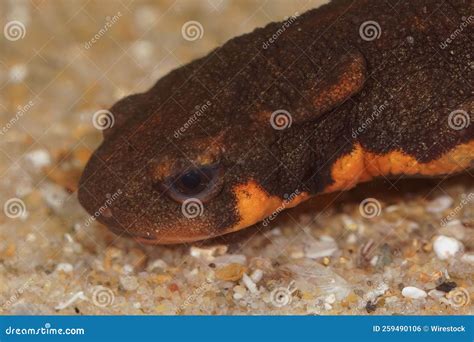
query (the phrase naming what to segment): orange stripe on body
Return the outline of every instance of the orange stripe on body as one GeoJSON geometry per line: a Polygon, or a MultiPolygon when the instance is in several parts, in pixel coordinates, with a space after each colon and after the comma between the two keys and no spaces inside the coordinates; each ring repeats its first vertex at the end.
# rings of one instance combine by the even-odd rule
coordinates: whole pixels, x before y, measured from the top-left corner
{"type": "MultiPolygon", "coordinates": [[[[460,145],[448,152],[438,159],[428,163],[420,163],[414,158],[400,151],[395,151],[381,155],[366,151],[360,144],[356,144],[353,150],[348,154],[341,157],[334,163],[331,173],[334,183],[326,188],[323,193],[346,190],[350,189],[359,183],[368,181],[378,176],[401,175],[401,174],[412,175],[418,174],[432,176],[458,172],[468,168],[474,159],[474,141],[469,143],[460,145]]],[[[277,211],[290,208],[295,206],[311,197],[308,193],[301,193],[293,197],[291,201],[287,201],[277,196],[270,196],[255,180],[234,187],[234,192],[237,203],[237,210],[241,219],[238,224],[229,229],[226,233],[233,232],[252,225],[263,220],[277,211]]]]}
{"type": "Polygon", "coordinates": [[[334,183],[324,190],[325,193],[350,189],[359,183],[368,181],[378,176],[403,175],[415,175],[434,176],[459,172],[470,167],[474,159],[474,140],[468,143],[459,145],[446,153],[436,160],[426,163],[418,162],[415,158],[400,151],[395,151],[380,155],[372,152],[365,151],[360,144],[356,144],[352,152],[338,159],[333,166],[331,173],[334,183]]]}

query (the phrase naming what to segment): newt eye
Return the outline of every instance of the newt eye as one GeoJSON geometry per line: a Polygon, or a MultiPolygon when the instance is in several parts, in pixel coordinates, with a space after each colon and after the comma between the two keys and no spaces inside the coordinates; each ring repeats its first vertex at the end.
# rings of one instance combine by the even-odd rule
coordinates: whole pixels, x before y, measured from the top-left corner
{"type": "Polygon", "coordinates": [[[168,196],[177,202],[181,203],[190,198],[196,198],[204,202],[208,201],[217,195],[222,188],[223,182],[222,176],[223,174],[222,169],[218,164],[206,166],[189,168],[172,176],[167,178],[162,184],[168,196]]]}

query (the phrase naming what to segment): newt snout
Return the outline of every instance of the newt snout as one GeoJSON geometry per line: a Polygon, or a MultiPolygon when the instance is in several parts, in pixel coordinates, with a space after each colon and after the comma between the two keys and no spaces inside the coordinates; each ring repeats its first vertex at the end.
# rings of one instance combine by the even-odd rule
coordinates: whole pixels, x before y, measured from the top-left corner
{"type": "Polygon", "coordinates": [[[207,55],[169,73],[146,92],[124,98],[110,109],[116,123],[104,130],[104,141],[94,153],[84,171],[79,185],[79,200],[90,214],[117,234],[125,234],[144,242],[157,244],[189,242],[214,237],[243,229],[318,194],[347,189],[378,176],[399,175],[417,175],[432,176],[456,173],[471,167],[474,160],[474,72],[472,57],[474,49],[473,25],[465,25],[447,49],[442,44],[474,10],[472,1],[440,2],[432,0],[398,1],[391,5],[377,0],[338,0],[287,21],[272,23],[251,33],[233,39],[207,55]],[[372,39],[364,36],[360,27],[373,21],[381,31],[372,39]],[[277,40],[268,41],[278,32],[277,40]]]}

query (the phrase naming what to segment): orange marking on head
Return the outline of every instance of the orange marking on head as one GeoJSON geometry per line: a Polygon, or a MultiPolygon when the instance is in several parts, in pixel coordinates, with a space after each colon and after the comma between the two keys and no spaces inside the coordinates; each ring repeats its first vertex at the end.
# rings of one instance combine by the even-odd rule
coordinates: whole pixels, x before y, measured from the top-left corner
{"type": "Polygon", "coordinates": [[[301,193],[291,196],[290,200],[288,201],[277,196],[271,196],[260,186],[253,180],[245,184],[239,185],[234,188],[234,192],[237,202],[237,209],[241,219],[239,223],[231,229],[235,231],[249,226],[261,221],[279,209],[282,210],[293,207],[310,197],[307,193],[301,193]]]}

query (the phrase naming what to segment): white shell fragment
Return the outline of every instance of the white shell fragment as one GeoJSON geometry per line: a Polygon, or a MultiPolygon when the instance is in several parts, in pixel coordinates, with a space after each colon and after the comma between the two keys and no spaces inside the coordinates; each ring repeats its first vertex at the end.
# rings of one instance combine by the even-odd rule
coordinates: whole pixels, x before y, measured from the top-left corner
{"type": "Polygon", "coordinates": [[[446,260],[452,257],[462,250],[462,243],[457,240],[453,238],[441,235],[436,237],[433,244],[433,248],[437,257],[441,260],[446,260]]]}
{"type": "Polygon", "coordinates": [[[416,287],[410,286],[403,288],[402,293],[403,296],[408,298],[415,299],[419,299],[427,297],[427,293],[423,290],[416,287]]]}

